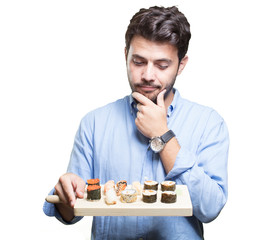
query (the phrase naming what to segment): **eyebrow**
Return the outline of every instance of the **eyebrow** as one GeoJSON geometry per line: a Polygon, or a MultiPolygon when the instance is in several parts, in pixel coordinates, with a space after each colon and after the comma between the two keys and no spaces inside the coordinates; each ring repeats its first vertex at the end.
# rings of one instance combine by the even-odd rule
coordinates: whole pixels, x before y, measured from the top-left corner
{"type": "Polygon", "coordinates": [[[132,57],[135,58],[145,59],[145,58],[137,54],[133,54],[132,57]]]}
{"type": "MultiPolygon", "coordinates": [[[[160,59],[155,59],[155,62],[166,62],[170,64],[171,62],[172,64],[172,60],[166,58],[162,58],[160,59]]],[[[133,54],[132,57],[135,58],[139,58],[145,60],[147,59],[145,58],[144,57],[137,54],[133,54]]]]}

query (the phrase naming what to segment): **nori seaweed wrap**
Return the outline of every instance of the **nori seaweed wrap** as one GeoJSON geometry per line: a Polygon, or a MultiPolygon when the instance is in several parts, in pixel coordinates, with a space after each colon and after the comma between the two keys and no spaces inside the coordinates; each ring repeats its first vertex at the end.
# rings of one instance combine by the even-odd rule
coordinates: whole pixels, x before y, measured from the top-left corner
{"type": "Polygon", "coordinates": [[[144,189],[149,189],[157,191],[158,189],[158,182],[156,181],[145,181],[144,184],[144,189]]]}
{"type": "Polygon", "coordinates": [[[89,185],[87,188],[87,199],[90,200],[100,200],[101,198],[101,186],[95,185],[89,185]]]}
{"type": "Polygon", "coordinates": [[[148,203],[153,203],[157,201],[157,191],[153,190],[143,190],[142,193],[142,198],[143,202],[148,203]]]}
{"type": "Polygon", "coordinates": [[[164,203],[175,203],[176,201],[176,197],[177,199],[176,193],[173,191],[165,191],[163,192],[162,193],[161,198],[161,202],[164,203]]]}
{"type": "Polygon", "coordinates": [[[161,191],[175,191],[176,187],[176,183],[173,181],[163,181],[161,184],[161,191]]]}

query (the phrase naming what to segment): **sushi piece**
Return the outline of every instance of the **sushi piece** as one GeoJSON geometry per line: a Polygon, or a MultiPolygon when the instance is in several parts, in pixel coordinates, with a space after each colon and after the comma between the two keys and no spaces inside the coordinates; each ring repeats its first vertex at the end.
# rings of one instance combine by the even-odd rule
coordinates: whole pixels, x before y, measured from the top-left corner
{"type": "Polygon", "coordinates": [[[145,181],[144,184],[144,189],[149,189],[157,191],[158,189],[158,182],[156,181],[145,181]]]}
{"type": "Polygon", "coordinates": [[[112,188],[114,189],[115,187],[115,182],[113,180],[109,180],[109,181],[105,183],[104,188],[104,192],[106,195],[106,192],[112,188]]]}
{"type": "Polygon", "coordinates": [[[175,203],[177,198],[176,193],[173,191],[165,191],[163,192],[162,193],[161,198],[161,202],[164,203],[175,203]]]}
{"type": "Polygon", "coordinates": [[[163,181],[161,184],[161,191],[175,191],[176,187],[176,183],[173,181],[163,181]]]}
{"type": "Polygon", "coordinates": [[[116,192],[117,196],[120,196],[122,191],[127,187],[127,181],[123,180],[119,181],[118,181],[116,185],[116,192]]]}
{"type": "Polygon", "coordinates": [[[106,196],[105,200],[108,205],[112,205],[117,203],[117,196],[114,188],[110,188],[108,191],[107,189],[106,196]]]}
{"type": "Polygon", "coordinates": [[[126,189],[121,192],[121,196],[120,198],[121,202],[126,203],[131,203],[136,201],[137,199],[137,193],[135,189],[126,189]]]}
{"type": "Polygon", "coordinates": [[[90,200],[100,200],[101,198],[101,186],[95,185],[88,185],[87,190],[87,199],[90,200]]]}
{"type": "Polygon", "coordinates": [[[132,183],[132,189],[135,189],[137,193],[137,195],[141,195],[142,187],[140,183],[141,182],[136,181],[132,183]]]}
{"type": "Polygon", "coordinates": [[[100,186],[100,179],[96,178],[97,179],[88,179],[87,182],[88,185],[96,185],[100,186]]]}
{"type": "Polygon", "coordinates": [[[153,190],[143,190],[142,193],[142,198],[143,202],[148,203],[153,203],[157,201],[157,191],[153,190]]]}

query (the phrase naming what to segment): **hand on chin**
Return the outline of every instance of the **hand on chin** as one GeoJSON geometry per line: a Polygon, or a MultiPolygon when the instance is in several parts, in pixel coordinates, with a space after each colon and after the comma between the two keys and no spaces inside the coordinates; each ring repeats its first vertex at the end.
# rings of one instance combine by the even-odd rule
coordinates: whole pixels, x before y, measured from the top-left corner
{"type": "Polygon", "coordinates": [[[157,97],[160,91],[159,90],[156,90],[148,92],[144,91],[139,91],[137,92],[141,94],[156,104],[157,102],[157,97]]]}

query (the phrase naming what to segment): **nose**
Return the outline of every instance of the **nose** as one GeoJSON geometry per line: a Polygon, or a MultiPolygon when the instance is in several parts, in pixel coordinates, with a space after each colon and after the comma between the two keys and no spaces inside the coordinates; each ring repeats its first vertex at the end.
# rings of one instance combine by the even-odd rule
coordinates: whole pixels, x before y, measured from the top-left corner
{"type": "Polygon", "coordinates": [[[147,64],[146,65],[143,70],[142,77],[145,81],[154,81],[155,79],[155,70],[153,64],[149,63],[147,64]]]}

